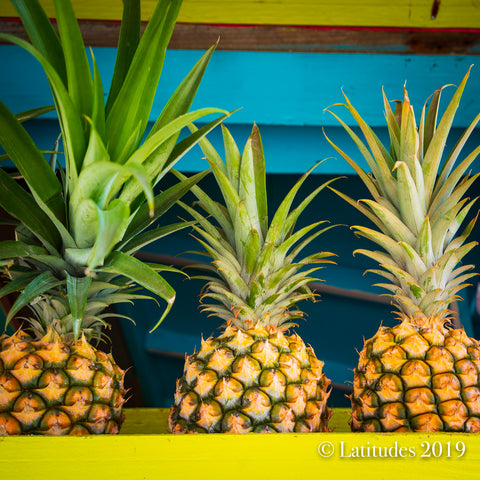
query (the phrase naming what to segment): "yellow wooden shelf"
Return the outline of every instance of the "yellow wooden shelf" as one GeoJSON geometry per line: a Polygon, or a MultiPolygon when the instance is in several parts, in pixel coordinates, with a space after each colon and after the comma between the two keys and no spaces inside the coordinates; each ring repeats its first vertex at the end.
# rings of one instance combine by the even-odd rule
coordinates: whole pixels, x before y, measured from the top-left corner
{"type": "MultiPolygon", "coordinates": [[[[398,0],[394,2],[387,0],[342,0],[333,2],[328,0],[184,0],[178,21],[187,23],[208,24],[302,25],[395,27],[424,28],[480,28],[480,8],[477,1],[462,0],[398,0]]],[[[122,13],[122,2],[118,0],[72,0],[79,19],[120,21],[122,13]]],[[[15,17],[16,13],[10,2],[2,1],[0,5],[0,17],[15,17]]],[[[147,21],[157,0],[142,0],[142,19],[147,21]]],[[[49,15],[53,15],[52,0],[41,0],[49,15]]]]}
{"type": "Polygon", "coordinates": [[[276,434],[220,434],[174,435],[167,433],[167,409],[126,409],[126,421],[119,436],[46,437],[32,436],[0,437],[0,470],[2,479],[110,479],[229,479],[287,479],[308,478],[345,479],[358,478],[381,479],[449,479],[454,478],[477,479],[480,463],[480,436],[473,434],[418,434],[414,433],[388,434],[349,433],[347,424],[349,413],[345,410],[335,409],[329,426],[336,428],[330,433],[276,434]]]}

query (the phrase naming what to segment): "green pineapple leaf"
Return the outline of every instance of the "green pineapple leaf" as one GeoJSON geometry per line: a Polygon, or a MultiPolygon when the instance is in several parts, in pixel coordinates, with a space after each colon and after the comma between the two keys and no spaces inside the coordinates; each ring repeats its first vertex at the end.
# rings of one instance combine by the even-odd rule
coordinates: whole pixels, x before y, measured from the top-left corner
{"type": "Polygon", "coordinates": [[[165,280],[150,267],[141,261],[135,258],[118,251],[114,251],[109,256],[104,267],[97,269],[97,271],[122,275],[132,280],[139,285],[154,293],[162,298],[167,302],[167,306],[159,320],[152,330],[152,331],[159,326],[169,312],[175,300],[175,291],[165,280]]]}
{"type": "Polygon", "coordinates": [[[71,3],[64,0],[53,0],[54,4],[58,29],[65,61],[67,76],[67,86],[69,95],[78,113],[82,116],[92,117],[93,91],[93,84],[88,59],[79,26],[71,3]]]}
{"type": "Polygon", "coordinates": [[[105,109],[108,114],[124,82],[138,45],[140,40],[141,34],[140,1],[136,0],[124,0],[124,7],[123,11],[117,52],[113,74],[105,109]]]}
{"type": "Polygon", "coordinates": [[[158,219],[208,172],[201,172],[155,195],[154,188],[183,156],[208,133],[231,114],[224,109],[206,108],[190,111],[194,98],[216,45],[203,54],[172,95],[151,129],[147,132],[151,110],[163,67],[166,51],[182,1],[178,0],[158,0],[143,35],[140,35],[140,1],[125,0],[123,18],[114,74],[106,103],[102,80],[93,52],[90,61],[71,2],[67,0],[53,0],[58,28],[57,34],[38,0],[13,0],[32,43],[0,32],[0,38],[22,48],[33,56],[42,67],[49,82],[59,122],[64,149],[64,162],[58,161],[58,140],[52,152],[40,152],[22,126],[22,122],[48,111],[51,107],[14,114],[0,104],[0,142],[6,153],[0,159],[10,158],[27,183],[30,192],[4,171],[0,170],[0,205],[21,223],[16,228],[18,243],[0,242],[0,259],[4,271],[16,269],[26,259],[26,268],[39,273],[20,296],[18,306],[25,305],[34,293],[45,296],[31,306],[38,318],[32,320],[34,329],[46,331],[42,317],[58,316],[58,333],[78,337],[82,330],[89,338],[102,336],[100,330],[105,324],[101,312],[110,302],[149,297],[133,294],[134,288],[138,286],[146,288],[168,302],[159,323],[170,309],[175,297],[175,291],[160,274],[165,271],[180,273],[176,268],[141,261],[131,256],[143,246],[196,222],[183,222],[147,230],[158,219]],[[217,117],[179,141],[181,131],[195,121],[212,114],[217,117]],[[108,295],[102,290],[91,293],[97,282],[114,285],[108,295]],[[52,153],[49,161],[43,156],[52,153]]]}
{"type": "Polygon", "coordinates": [[[181,2],[177,1],[160,0],[157,4],[141,39],[137,47],[122,85],[108,112],[106,120],[106,141],[112,161],[119,163],[124,163],[138,147],[146,128],[153,101],[163,66],[166,49],[177,17],[181,2]],[[137,132],[136,136],[130,137],[133,131],[137,132]]]}
{"type": "Polygon", "coordinates": [[[8,213],[21,222],[48,248],[51,253],[59,252],[61,247],[61,239],[47,215],[42,210],[35,201],[33,197],[26,191],[2,169],[0,169],[0,204],[8,213]]]}
{"type": "Polygon", "coordinates": [[[66,283],[68,299],[72,318],[73,326],[74,340],[77,341],[80,335],[82,323],[88,299],[89,290],[92,283],[92,278],[89,276],[77,277],[73,277],[67,274],[67,279],[66,283]]]}
{"type": "Polygon", "coordinates": [[[75,182],[83,161],[86,145],[81,117],[79,116],[60,75],[43,55],[33,46],[27,42],[11,35],[0,33],[0,39],[10,42],[21,47],[34,56],[42,66],[48,78],[53,94],[62,132],[63,141],[65,149],[65,153],[68,173],[68,191],[70,191],[75,182]]]}
{"type": "Polygon", "coordinates": [[[21,19],[25,29],[33,45],[37,48],[53,67],[60,77],[65,85],[67,85],[67,74],[63,49],[57,34],[44,10],[38,0],[11,0],[21,19]]]}
{"type": "Polygon", "coordinates": [[[27,182],[31,190],[37,194],[60,220],[65,219],[65,214],[61,189],[61,185],[54,173],[50,168],[39,150],[23,127],[6,106],[0,100],[0,143],[27,182]]]}
{"type": "Polygon", "coordinates": [[[6,321],[7,325],[15,315],[18,312],[24,307],[28,305],[38,297],[61,284],[62,280],[55,278],[50,271],[44,271],[33,279],[23,290],[21,294],[17,298],[8,313],[6,321]]]}

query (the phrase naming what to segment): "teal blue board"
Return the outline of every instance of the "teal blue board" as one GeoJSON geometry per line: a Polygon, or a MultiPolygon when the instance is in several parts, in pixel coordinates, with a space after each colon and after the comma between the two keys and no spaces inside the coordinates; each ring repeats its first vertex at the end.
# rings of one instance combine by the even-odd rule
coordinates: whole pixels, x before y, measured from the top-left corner
{"type": "MultiPolygon", "coordinates": [[[[345,91],[371,126],[383,126],[381,87],[392,101],[403,97],[403,87],[406,82],[412,103],[420,109],[424,101],[437,87],[450,83],[458,84],[471,65],[478,61],[478,56],[416,56],[373,54],[334,54],[267,52],[236,52],[216,51],[201,85],[194,107],[216,106],[231,110],[243,108],[229,119],[228,123],[243,124],[257,123],[272,125],[302,125],[310,126],[337,125],[335,119],[323,109],[342,100],[341,88],[345,91]]],[[[29,109],[32,105],[52,103],[49,88],[40,68],[29,54],[14,46],[0,46],[0,60],[3,70],[0,80],[0,97],[14,110],[29,109]]],[[[152,119],[158,115],[161,107],[179,82],[198,59],[202,52],[187,50],[168,50],[158,97],[152,112],[152,119]]],[[[465,92],[465,103],[454,125],[465,126],[480,110],[480,64],[473,71],[465,92]]],[[[94,48],[93,52],[101,71],[104,85],[108,86],[113,67],[115,50],[110,48],[94,48]]]]}
{"type": "MultiPolygon", "coordinates": [[[[327,134],[345,147],[350,144],[332,115],[324,111],[327,107],[342,100],[342,87],[362,115],[373,126],[380,127],[385,126],[381,92],[383,87],[390,100],[400,99],[406,82],[410,98],[419,116],[424,101],[437,87],[452,83],[457,84],[478,57],[472,56],[417,56],[374,54],[334,54],[267,52],[235,52],[217,51],[211,61],[195,102],[194,107],[215,106],[232,110],[242,107],[228,121],[239,143],[243,144],[254,121],[260,125],[267,154],[267,170],[276,173],[301,173],[321,159],[332,156],[334,152],[324,138],[321,127],[326,127],[327,134]]],[[[5,71],[0,77],[0,97],[12,111],[19,112],[37,106],[51,104],[52,99],[47,82],[40,67],[30,55],[17,47],[2,45],[0,49],[0,63],[5,71]]],[[[202,52],[187,50],[169,50],[151,117],[153,121],[175,87],[199,57],[202,52]]],[[[480,65],[473,68],[460,110],[453,124],[459,128],[465,127],[480,110],[480,65]]],[[[112,72],[115,50],[110,48],[94,48],[94,52],[106,89],[112,72]]],[[[40,141],[45,149],[50,149],[57,135],[55,125],[42,122],[33,123],[32,135],[40,141]]],[[[201,156],[197,151],[188,155],[178,167],[186,171],[196,171],[206,168],[206,163],[200,160],[201,156]]],[[[352,173],[343,160],[330,159],[316,171],[320,173],[352,173]]],[[[480,137],[478,131],[472,143],[478,144],[480,137]]],[[[444,96],[447,100],[453,89],[447,89],[444,96]]],[[[473,170],[479,170],[478,161],[473,170]]],[[[52,118],[53,112],[44,118],[52,118]]],[[[345,119],[350,122],[350,118],[345,114],[345,119]]],[[[336,107],[337,113],[343,110],[336,107]]]]}

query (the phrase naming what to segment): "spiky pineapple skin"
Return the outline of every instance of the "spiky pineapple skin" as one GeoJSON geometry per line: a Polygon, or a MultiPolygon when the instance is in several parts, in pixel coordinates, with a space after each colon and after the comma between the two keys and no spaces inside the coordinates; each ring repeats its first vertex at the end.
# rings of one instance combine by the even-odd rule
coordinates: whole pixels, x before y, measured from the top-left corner
{"type": "Polygon", "coordinates": [[[354,388],[351,396],[352,408],[351,430],[356,431],[378,432],[405,431],[427,432],[446,431],[480,432],[480,342],[467,336],[464,329],[447,329],[442,319],[430,319],[421,327],[406,316],[401,323],[393,327],[381,327],[373,337],[366,341],[360,355],[359,363],[354,372],[354,388]]]}
{"type": "Polygon", "coordinates": [[[83,338],[75,342],[65,342],[56,334],[51,331],[40,340],[34,341],[24,331],[17,331],[13,336],[4,335],[0,337],[0,435],[34,434],[55,435],[117,434],[124,419],[122,408],[125,401],[125,390],[123,384],[124,372],[114,361],[111,355],[97,350],[83,338]]]}
{"type": "Polygon", "coordinates": [[[275,327],[265,327],[258,325],[245,329],[231,325],[219,336],[203,341],[200,351],[186,358],[183,377],[177,381],[177,388],[169,419],[169,425],[171,433],[196,433],[299,432],[328,431],[327,425],[331,414],[326,404],[330,393],[329,389],[330,381],[323,372],[323,363],[317,359],[312,349],[297,334],[286,334],[275,327]]]}

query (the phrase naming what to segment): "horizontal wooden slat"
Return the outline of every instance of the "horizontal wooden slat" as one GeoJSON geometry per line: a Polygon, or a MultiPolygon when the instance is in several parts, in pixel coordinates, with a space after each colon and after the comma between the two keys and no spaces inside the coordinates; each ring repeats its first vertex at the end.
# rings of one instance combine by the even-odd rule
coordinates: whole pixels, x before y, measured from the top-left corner
{"type": "MultiPolygon", "coordinates": [[[[219,39],[218,50],[263,51],[279,52],[346,53],[437,54],[457,54],[480,55],[480,30],[444,30],[376,28],[303,27],[259,25],[210,25],[177,23],[169,47],[170,49],[205,50],[219,39]]],[[[81,21],[80,25],[83,37],[87,46],[116,47],[121,25],[117,22],[81,21]]],[[[0,31],[27,38],[26,34],[20,21],[9,19],[0,19],[0,31]]]]}
{"type": "MultiPolygon", "coordinates": [[[[478,28],[480,21],[480,7],[477,2],[466,0],[398,0],[394,2],[387,0],[342,0],[338,1],[322,0],[184,0],[179,18],[179,22],[192,23],[289,25],[371,26],[384,26],[438,28],[478,28]]],[[[81,19],[106,20],[119,20],[121,16],[122,2],[115,0],[73,0],[77,15],[81,19]]],[[[142,15],[144,20],[149,19],[156,0],[142,0],[142,15]]],[[[16,12],[8,1],[1,1],[0,6],[0,16],[7,17],[15,16],[16,12]]],[[[49,15],[53,16],[52,0],[40,0],[46,7],[49,15]]]]}

